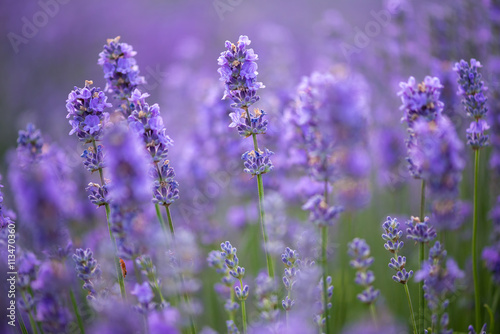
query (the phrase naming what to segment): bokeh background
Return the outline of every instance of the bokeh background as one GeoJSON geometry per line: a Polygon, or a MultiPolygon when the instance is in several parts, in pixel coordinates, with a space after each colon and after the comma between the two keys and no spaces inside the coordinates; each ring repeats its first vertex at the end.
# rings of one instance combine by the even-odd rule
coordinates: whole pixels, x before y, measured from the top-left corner
{"type": "MultiPolygon", "coordinates": [[[[206,194],[210,184],[202,183],[221,167],[214,160],[200,161],[201,151],[220,153],[221,160],[231,157],[237,162],[244,149],[222,152],[209,144],[213,130],[226,141],[241,140],[232,129],[226,129],[230,119],[211,115],[222,95],[222,84],[219,80],[217,60],[226,40],[236,41],[240,35],[248,35],[259,58],[259,78],[265,85],[259,104],[269,114],[270,126],[266,144],[276,152],[274,173],[279,174],[291,158],[284,142],[286,106],[302,77],[317,71],[341,70],[364,77],[367,87],[367,145],[371,169],[368,204],[348,215],[356,227],[348,234],[366,238],[383,262],[387,256],[381,248],[380,223],[389,213],[407,217],[418,212],[419,184],[412,181],[406,170],[404,142],[405,130],[401,122],[400,99],[397,95],[398,84],[413,74],[420,82],[425,75],[438,76],[444,85],[445,112],[452,119],[464,141],[465,116],[456,93],[456,75],[452,70],[453,63],[461,59],[477,58],[485,65],[484,76],[491,92],[498,88],[497,76],[499,8],[495,1],[479,1],[329,0],[216,0],[99,1],[95,0],[29,1],[1,0],[0,5],[0,116],[0,173],[6,176],[10,150],[14,150],[18,131],[31,122],[67,153],[69,168],[81,170],[80,145],[75,138],[68,136],[65,101],[73,86],[83,86],[85,80],[93,80],[96,86],[105,86],[101,67],[96,63],[106,39],[118,36],[137,50],[136,60],[148,83],[142,88],[151,94],[150,104],[159,102],[168,133],[176,142],[170,153],[171,164],[177,169],[182,197],[188,214],[180,206],[173,209],[181,224],[198,227],[202,243],[208,245],[244,230],[249,245],[258,237],[258,229],[245,230],[246,217],[256,222],[255,202],[240,190],[253,189],[253,183],[246,188],[230,189],[232,185],[249,179],[236,168],[226,171],[237,179],[217,190],[236,195],[225,202],[217,194],[218,206],[212,209],[210,223],[197,203],[211,200],[206,194]],[[242,199],[251,204],[234,209],[233,202],[242,199]],[[214,123],[214,118],[223,120],[223,125],[214,123]],[[220,227],[231,226],[233,232],[220,227]]],[[[293,219],[305,220],[307,215],[296,206],[287,207],[284,203],[295,203],[299,186],[283,185],[279,176],[269,176],[268,186],[280,196],[273,204],[283,206],[293,219]]],[[[395,288],[383,264],[374,270],[378,280],[388,280],[378,287],[389,301],[385,304],[400,320],[405,321],[405,299],[392,297],[395,288]]],[[[457,256],[461,269],[470,265],[467,251],[459,244],[470,239],[470,229],[466,226],[457,231],[449,243],[449,252],[457,256]]],[[[480,179],[485,188],[482,214],[485,218],[494,194],[485,163],[480,179]]],[[[465,203],[471,199],[470,155],[461,192],[465,203]]],[[[242,258],[247,261],[253,276],[264,262],[246,253],[242,258]]],[[[454,325],[465,329],[470,318],[457,316],[451,310],[454,325]]],[[[337,316],[355,320],[357,305],[337,316]]],[[[461,299],[457,307],[462,311],[472,309],[470,300],[461,299]]],[[[217,328],[213,314],[207,311],[205,323],[217,328]]],[[[356,288],[352,288],[346,302],[354,302],[356,288]]],[[[334,240],[332,250],[347,242],[334,240]]],[[[81,172],[83,185],[90,177],[81,172]]],[[[6,194],[7,202],[13,204],[12,196],[6,194]]],[[[486,232],[479,237],[486,244],[486,232]]]]}

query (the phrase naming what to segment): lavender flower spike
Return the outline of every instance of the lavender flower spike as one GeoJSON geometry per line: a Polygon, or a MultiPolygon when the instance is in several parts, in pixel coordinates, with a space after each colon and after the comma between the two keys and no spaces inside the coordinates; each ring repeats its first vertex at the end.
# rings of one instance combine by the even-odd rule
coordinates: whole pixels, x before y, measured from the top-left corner
{"type": "Polygon", "coordinates": [[[435,119],[442,112],[444,104],[439,99],[443,87],[437,77],[426,76],[422,83],[417,84],[414,77],[409,78],[408,82],[401,82],[400,85],[401,90],[397,93],[401,97],[402,105],[400,109],[404,111],[405,115],[402,119],[402,121],[406,121],[411,128],[414,121],[420,118],[424,118],[428,121],[435,119]]]}
{"type": "MultiPolygon", "coordinates": [[[[120,38],[119,36],[113,39],[108,39],[103,51],[99,55],[98,64],[102,66],[105,78],[107,81],[105,91],[109,93],[114,93],[117,99],[126,100],[139,85],[147,83],[144,78],[145,77],[139,76],[139,68],[134,57],[136,53],[130,44],[119,42],[120,38]]],[[[128,110],[128,108],[122,108],[123,109],[128,110]]]]}
{"type": "Polygon", "coordinates": [[[475,151],[487,145],[488,145],[488,136],[486,132],[489,128],[486,118],[486,114],[488,110],[486,105],[487,99],[485,96],[487,89],[482,79],[482,75],[477,70],[482,67],[480,62],[474,59],[470,59],[470,65],[464,59],[454,65],[454,69],[459,76],[458,81],[459,88],[457,94],[462,96],[462,103],[468,116],[474,118],[467,130],[467,142],[475,151]]]}
{"type": "Polygon", "coordinates": [[[416,242],[427,243],[435,239],[437,235],[433,227],[429,223],[429,218],[425,217],[423,222],[420,221],[420,218],[412,216],[410,220],[406,223],[408,227],[406,231],[407,231],[407,238],[414,240],[416,242]]]}
{"type": "Polygon", "coordinates": [[[100,267],[97,263],[97,261],[93,258],[93,254],[91,250],[87,248],[86,250],[81,249],[77,249],[73,255],[73,259],[76,265],[76,270],[78,274],[78,277],[84,281],[83,289],[88,291],[87,300],[95,300],[97,293],[94,286],[93,280],[99,279],[101,275],[101,271],[100,267]]]}
{"type": "Polygon", "coordinates": [[[370,248],[364,239],[355,238],[353,241],[348,244],[348,254],[352,259],[349,264],[357,270],[355,281],[355,283],[363,287],[363,291],[356,296],[362,302],[369,305],[375,302],[381,292],[374,289],[372,285],[375,279],[373,272],[367,269],[373,264],[374,259],[370,255],[370,248]]]}
{"type": "Polygon", "coordinates": [[[258,56],[254,53],[253,49],[247,48],[251,42],[248,37],[241,35],[236,45],[228,41],[225,44],[227,50],[221,53],[217,63],[221,66],[218,70],[221,77],[220,80],[225,83],[225,90],[223,99],[228,97],[234,102],[231,107],[238,108],[247,108],[259,100],[259,96],[255,93],[260,89],[265,87],[261,82],[257,82],[257,64],[258,56]]]}
{"type": "Polygon", "coordinates": [[[85,88],[80,88],[76,87],[70,92],[66,101],[66,106],[68,113],[67,118],[71,118],[69,122],[72,128],[69,134],[76,134],[80,141],[87,143],[100,140],[104,129],[107,125],[109,120],[109,114],[103,110],[113,105],[107,102],[107,98],[103,91],[95,87],[91,87],[93,81],[85,81],[85,88]]]}

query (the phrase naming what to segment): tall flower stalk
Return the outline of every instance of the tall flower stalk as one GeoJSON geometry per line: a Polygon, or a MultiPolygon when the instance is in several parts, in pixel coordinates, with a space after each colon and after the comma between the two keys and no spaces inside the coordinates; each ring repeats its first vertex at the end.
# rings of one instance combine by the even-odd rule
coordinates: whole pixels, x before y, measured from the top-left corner
{"type": "Polygon", "coordinates": [[[486,105],[487,99],[485,95],[487,88],[482,80],[482,76],[477,70],[482,67],[480,62],[472,58],[469,63],[463,60],[455,64],[454,69],[458,75],[458,93],[462,98],[462,103],[465,109],[467,115],[473,119],[469,127],[466,131],[467,135],[467,144],[474,150],[474,170],[473,215],[472,258],[475,301],[475,328],[480,328],[482,320],[481,315],[479,275],[477,266],[478,264],[477,240],[478,228],[478,178],[480,158],[480,149],[488,145],[488,136],[485,132],[490,128],[485,118],[488,110],[486,105]]]}
{"type": "Polygon", "coordinates": [[[406,257],[398,255],[399,250],[403,249],[404,242],[400,240],[404,232],[400,229],[400,225],[396,218],[387,217],[387,220],[382,225],[384,232],[381,237],[386,241],[384,245],[385,249],[395,256],[391,258],[388,266],[397,272],[392,277],[395,282],[401,283],[404,287],[408,302],[413,328],[414,334],[418,333],[415,316],[407,283],[413,275],[413,270],[408,271],[405,269],[406,261],[406,257]]]}
{"type": "Polygon", "coordinates": [[[115,239],[112,232],[110,221],[110,210],[109,201],[107,198],[108,189],[103,174],[104,161],[103,146],[96,143],[102,140],[103,132],[109,121],[109,114],[103,110],[112,106],[107,101],[107,97],[99,88],[91,87],[93,81],[86,81],[84,88],[75,87],[70,93],[66,102],[66,106],[68,113],[67,118],[71,118],[69,122],[72,127],[69,135],[75,134],[84,145],[88,145],[82,155],[86,169],[92,173],[98,171],[101,184],[91,183],[87,189],[90,193],[89,198],[96,206],[105,206],[109,234],[114,250],[114,262],[122,297],[126,300],[126,294],[123,277],[120,267],[119,259],[117,255],[118,251],[115,239]]]}
{"type": "Polygon", "coordinates": [[[257,64],[258,56],[251,48],[247,48],[251,42],[248,37],[241,35],[236,45],[226,40],[225,45],[227,50],[221,53],[218,59],[220,79],[226,84],[223,99],[230,98],[233,102],[232,106],[233,112],[229,115],[232,121],[229,127],[235,127],[240,135],[245,138],[252,136],[253,150],[245,152],[242,156],[245,167],[244,171],[257,178],[257,182],[259,201],[259,216],[262,236],[264,243],[268,273],[269,277],[274,278],[274,267],[273,260],[268,250],[268,235],[266,230],[264,209],[263,205],[264,199],[264,191],[262,175],[272,170],[273,166],[269,157],[274,153],[268,149],[260,150],[256,135],[266,133],[268,121],[264,119],[265,112],[258,109],[252,111],[248,108],[261,99],[257,94],[258,89],[266,87],[261,82],[257,82],[257,64]]]}

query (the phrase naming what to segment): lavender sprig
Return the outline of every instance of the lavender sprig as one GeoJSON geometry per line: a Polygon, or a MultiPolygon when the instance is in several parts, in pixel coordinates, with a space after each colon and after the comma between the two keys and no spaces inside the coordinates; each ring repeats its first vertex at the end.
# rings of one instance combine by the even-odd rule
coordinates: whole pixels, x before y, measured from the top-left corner
{"type": "Polygon", "coordinates": [[[459,269],[455,261],[450,258],[446,259],[447,253],[438,240],[430,250],[428,260],[423,263],[421,269],[415,275],[415,280],[418,281],[424,280],[424,285],[425,297],[432,312],[432,320],[433,328],[436,328],[436,333],[449,333],[447,327],[449,323],[448,315],[445,310],[449,304],[447,296],[456,291],[456,282],[464,277],[464,273],[459,269]]]}
{"type": "Polygon", "coordinates": [[[364,290],[356,296],[364,304],[370,305],[374,303],[380,294],[380,291],[373,288],[373,284],[375,277],[372,271],[367,269],[374,263],[374,258],[370,256],[370,248],[364,239],[355,238],[353,241],[348,244],[348,254],[352,259],[349,264],[357,270],[356,274],[355,283],[361,286],[364,290]]]}
{"type": "Polygon", "coordinates": [[[260,99],[256,92],[261,88],[265,87],[262,83],[257,81],[257,64],[258,56],[254,53],[253,49],[247,48],[251,42],[247,36],[241,35],[236,45],[228,41],[224,42],[227,50],[221,53],[218,59],[220,79],[225,85],[225,91],[222,99],[230,98],[234,103],[230,105],[235,110],[230,115],[231,120],[230,127],[236,127],[240,135],[244,137],[252,136],[254,149],[242,155],[246,172],[257,176],[257,181],[259,201],[260,222],[269,277],[274,278],[274,267],[273,260],[268,250],[268,238],[264,216],[264,192],[262,174],[272,170],[273,166],[269,157],[274,153],[266,149],[260,151],[257,140],[257,134],[262,134],[266,132],[268,121],[263,119],[265,112],[257,109],[250,113],[249,107],[260,99]]]}
{"type": "Polygon", "coordinates": [[[127,99],[138,86],[146,83],[144,77],[139,75],[139,68],[134,57],[136,54],[132,46],[126,43],[120,42],[120,36],[113,39],[108,39],[103,51],[99,55],[98,64],[102,66],[106,83],[105,91],[114,94],[116,98],[124,102],[120,107],[120,111],[125,115],[131,114],[127,99]]]}
{"type": "Polygon", "coordinates": [[[87,300],[95,300],[98,295],[98,293],[95,289],[93,281],[100,279],[101,275],[101,271],[100,267],[97,262],[93,256],[93,252],[88,248],[86,250],[80,249],[76,250],[72,257],[75,263],[76,267],[77,276],[84,282],[83,289],[88,291],[87,300]]]}
{"type": "Polygon", "coordinates": [[[107,198],[107,185],[104,179],[103,172],[104,164],[101,159],[105,156],[99,153],[97,142],[101,140],[104,130],[107,126],[109,121],[109,114],[104,110],[112,105],[106,102],[107,98],[100,88],[92,87],[93,81],[85,81],[84,89],[76,87],[70,92],[66,101],[66,106],[68,113],[67,118],[72,118],[69,122],[72,128],[69,134],[75,134],[85,144],[91,144],[87,151],[96,155],[83,153],[84,160],[84,164],[88,169],[89,166],[100,165],[97,169],[100,179],[100,184],[95,183],[89,184],[88,191],[90,191],[89,200],[98,206],[104,205],[108,223],[108,229],[111,241],[115,252],[114,261],[122,298],[125,299],[126,295],[122,273],[121,273],[119,260],[117,256],[118,250],[112,231],[110,220],[110,211],[109,202],[107,198]]]}
{"type": "Polygon", "coordinates": [[[382,235],[383,241],[385,239],[384,248],[394,255],[388,266],[397,272],[392,277],[394,281],[400,283],[404,286],[409,306],[412,322],[414,334],[418,333],[411,299],[407,283],[413,275],[413,270],[407,271],[405,267],[406,263],[406,257],[398,256],[398,252],[403,248],[404,242],[400,240],[403,236],[403,232],[400,228],[400,225],[396,218],[392,218],[388,216],[386,221],[382,225],[384,232],[382,235]]]}
{"type": "Polygon", "coordinates": [[[488,144],[488,136],[485,132],[490,128],[485,118],[488,110],[486,105],[487,99],[485,95],[487,90],[478,69],[482,67],[481,63],[475,59],[471,59],[470,64],[463,60],[455,64],[454,69],[458,75],[458,95],[462,95],[462,102],[468,116],[473,118],[467,133],[467,144],[470,145],[474,152],[474,191],[473,196],[474,202],[472,248],[473,276],[474,283],[476,328],[480,328],[481,318],[480,291],[479,281],[477,245],[478,215],[478,179],[480,156],[480,149],[488,144]]]}

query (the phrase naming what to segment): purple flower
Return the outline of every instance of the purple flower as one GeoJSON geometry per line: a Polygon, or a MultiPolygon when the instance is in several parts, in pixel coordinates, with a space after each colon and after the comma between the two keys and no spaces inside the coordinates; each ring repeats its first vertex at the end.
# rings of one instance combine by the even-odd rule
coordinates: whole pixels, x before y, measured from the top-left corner
{"type": "Polygon", "coordinates": [[[22,156],[22,159],[27,159],[26,163],[36,159],[42,155],[42,149],[44,142],[40,130],[35,128],[35,127],[32,123],[28,123],[26,129],[18,131],[17,146],[18,155],[22,156]]]}
{"type": "Polygon", "coordinates": [[[100,279],[101,273],[100,267],[97,262],[94,258],[91,250],[87,248],[86,250],[81,249],[77,249],[73,255],[73,259],[76,265],[77,276],[84,281],[83,289],[88,291],[87,300],[94,300],[97,295],[94,285],[93,281],[100,279]]]}
{"type": "Polygon", "coordinates": [[[145,282],[141,284],[136,283],[132,292],[131,293],[136,296],[140,304],[149,304],[153,299],[154,295],[149,283],[150,282],[145,282]]]}
{"type": "MultiPolygon", "coordinates": [[[[103,66],[104,76],[107,81],[105,91],[109,93],[114,93],[116,98],[122,100],[126,100],[138,86],[146,83],[145,78],[139,75],[139,68],[134,57],[136,54],[131,45],[119,42],[120,36],[113,39],[108,39],[103,51],[99,55],[98,64],[103,66]]],[[[128,108],[121,107],[122,111],[127,114],[128,108]]]]}
{"type": "Polygon", "coordinates": [[[404,242],[399,240],[403,237],[403,232],[400,228],[400,225],[396,218],[392,219],[389,215],[386,221],[382,225],[383,230],[386,232],[382,234],[382,238],[386,241],[384,245],[385,249],[392,253],[396,253],[404,246],[404,242]]]}
{"type": "Polygon", "coordinates": [[[256,93],[258,89],[266,87],[261,82],[257,82],[257,65],[255,61],[258,60],[258,56],[254,53],[253,49],[247,49],[251,42],[248,37],[241,35],[236,46],[227,40],[225,43],[227,50],[221,53],[218,59],[220,79],[225,85],[224,99],[228,97],[233,101],[232,107],[237,108],[246,108],[258,101],[259,97],[256,93]]]}
{"type": "Polygon", "coordinates": [[[487,100],[486,95],[487,88],[482,80],[482,76],[477,70],[482,67],[481,63],[474,59],[470,59],[470,65],[464,59],[454,65],[454,69],[458,76],[458,90],[457,94],[462,97],[462,103],[468,116],[474,119],[467,130],[467,143],[471,146],[474,151],[488,145],[488,136],[485,132],[490,128],[485,119],[488,109],[486,104],[487,100]]]}
{"type": "Polygon", "coordinates": [[[414,77],[409,78],[408,82],[401,82],[400,85],[401,90],[397,94],[401,97],[402,105],[399,109],[404,111],[405,115],[401,120],[406,122],[411,129],[414,121],[423,118],[430,122],[431,121],[441,114],[444,105],[439,99],[443,87],[437,77],[425,76],[423,83],[416,84],[416,81],[414,77]]]}
{"type": "Polygon", "coordinates": [[[355,238],[353,241],[348,244],[348,254],[352,259],[349,264],[357,270],[355,279],[355,283],[363,287],[365,289],[356,296],[360,301],[366,304],[371,304],[378,298],[380,291],[374,289],[372,285],[375,279],[373,272],[367,269],[374,263],[374,258],[370,256],[370,248],[364,239],[355,238]]]}
{"type": "Polygon", "coordinates": [[[302,207],[302,209],[310,211],[309,217],[309,221],[315,225],[319,227],[328,226],[332,226],[340,214],[344,210],[340,207],[334,206],[329,207],[324,199],[323,195],[313,195],[302,207]]]}
{"type": "Polygon", "coordinates": [[[112,181],[108,187],[110,200],[119,205],[129,208],[137,207],[149,201],[151,197],[152,182],[149,177],[148,157],[137,135],[128,131],[126,127],[118,125],[111,128],[105,136],[105,146],[107,150],[106,158],[108,167],[109,177],[112,181]]]}
{"type": "Polygon", "coordinates": [[[94,146],[90,146],[84,150],[81,156],[84,159],[83,163],[87,170],[92,173],[97,171],[107,166],[104,161],[104,151],[102,145],[97,145],[97,150],[94,150],[94,146]]]}
{"type": "Polygon", "coordinates": [[[244,111],[242,114],[239,109],[235,109],[232,113],[228,114],[232,121],[229,126],[230,128],[236,127],[240,136],[245,138],[253,134],[264,134],[267,130],[268,120],[265,120],[264,117],[266,115],[265,111],[255,108],[253,112],[249,111],[244,111]]]}
{"type": "Polygon", "coordinates": [[[429,251],[429,260],[422,262],[422,267],[415,275],[416,282],[424,280],[424,295],[433,314],[432,320],[434,325],[439,320],[442,330],[446,330],[448,323],[448,316],[446,312],[442,313],[446,308],[449,303],[447,296],[456,291],[456,282],[463,278],[464,274],[458,267],[455,261],[452,258],[446,259],[446,252],[438,240],[429,251]],[[443,313],[440,319],[437,318],[443,313]]]}
{"type": "Polygon", "coordinates": [[[109,114],[103,111],[112,105],[107,102],[107,97],[99,88],[91,87],[93,81],[86,81],[84,89],[76,87],[70,93],[66,102],[66,106],[68,113],[67,118],[71,118],[69,122],[72,128],[69,134],[71,135],[75,133],[79,140],[88,143],[100,140],[104,129],[109,121],[109,114]]]}
{"type": "Polygon", "coordinates": [[[410,220],[406,222],[408,227],[406,231],[407,233],[407,238],[414,240],[416,242],[427,243],[435,239],[437,235],[433,227],[429,223],[429,218],[427,217],[424,218],[424,222],[421,222],[419,218],[412,216],[410,220]]]}
{"type": "Polygon", "coordinates": [[[245,165],[244,171],[252,175],[252,176],[264,174],[274,169],[274,167],[270,159],[270,157],[275,153],[265,148],[263,153],[261,150],[256,151],[254,150],[245,152],[242,156],[242,160],[244,160],[244,167],[245,165]]]}

